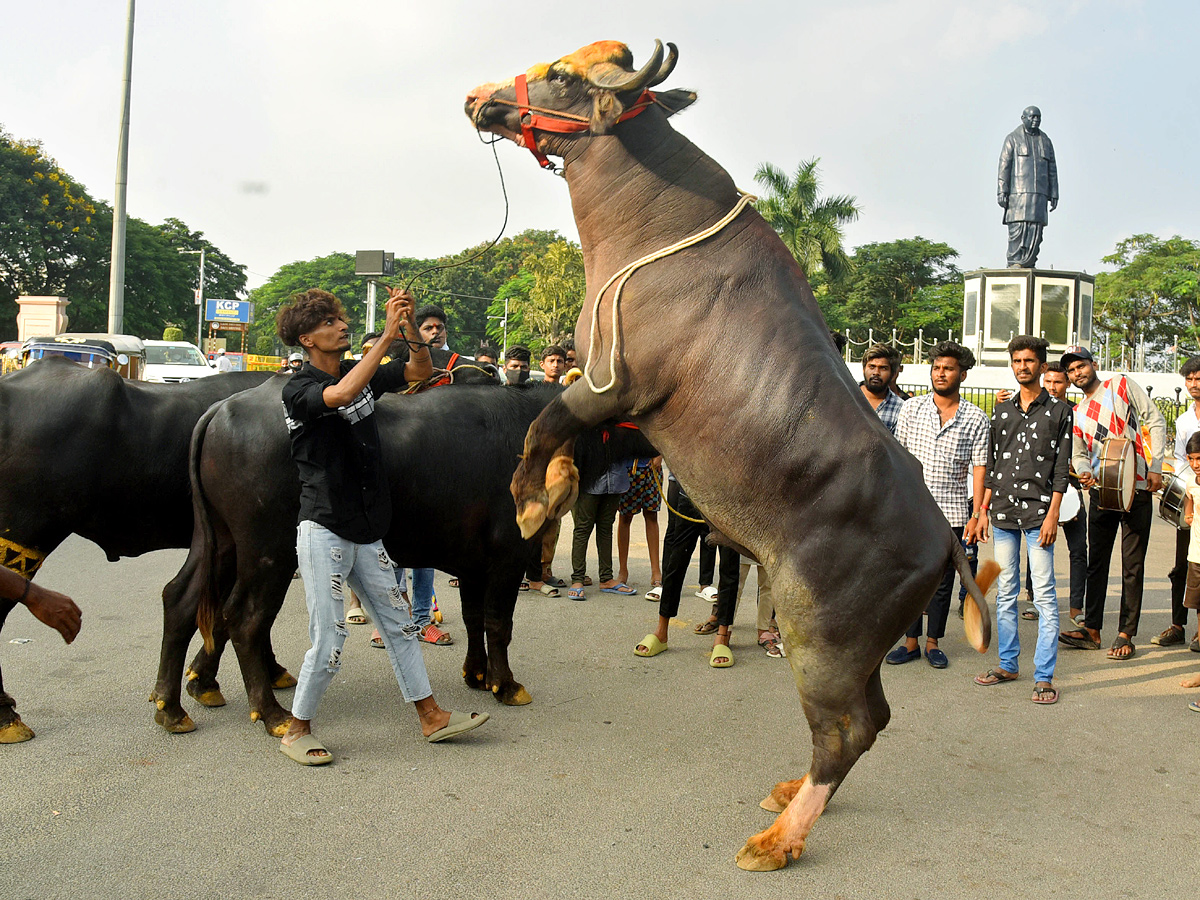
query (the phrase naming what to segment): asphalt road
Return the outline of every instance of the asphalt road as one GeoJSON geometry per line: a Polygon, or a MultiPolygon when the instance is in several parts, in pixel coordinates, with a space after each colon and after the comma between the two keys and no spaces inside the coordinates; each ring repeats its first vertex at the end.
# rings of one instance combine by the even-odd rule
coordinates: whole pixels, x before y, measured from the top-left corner
{"type": "MultiPolygon", "coordinates": [[[[154,724],[147,696],[155,678],[160,632],[160,590],[184,559],[180,550],[109,564],[94,545],[74,538],[52,556],[38,578],[74,596],[84,611],[83,633],[69,648],[20,608],[9,617],[1,649],[7,687],[37,738],[0,749],[0,896],[7,898],[460,898],[810,897],[936,898],[1188,896],[1195,888],[1192,836],[1200,826],[1196,716],[1178,680],[1200,669],[1200,655],[1148,643],[1168,623],[1171,534],[1156,518],[1138,657],[1124,664],[1084,650],[1059,654],[1060,703],[1044,708],[1030,703],[1034,623],[1023,623],[1027,667],[1019,683],[980,689],[970,679],[997,659],[968,649],[956,619],[944,644],[951,666],[940,672],[921,662],[884,670],[893,722],[851,774],[819,823],[801,860],[776,874],[742,873],[732,861],[745,838],[773,821],[757,804],[775,782],[804,773],[811,753],[809,735],[786,662],[768,659],[755,644],[752,606],[739,609],[731,670],[706,665],[711,640],[689,633],[709,607],[688,597],[667,653],[645,661],[631,651],[653,624],[657,606],[642,599],[592,593],[586,603],[522,594],[512,650],[513,669],[535,698],[531,706],[509,709],[464,686],[459,675],[465,645],[423,648],[437,697],[445,707],[487,710],[493,719],[467,739],[438,745],[424,743],[382,654],[368,648],[369,627],[352,627],[341,672],[326,697],[315,726],[338,760],[312,770],[288,762],[260,725],[252,725],[232,652],[222,673],[227,707],[207,710],[184,696],[198,729],[190,735],[168,735],[154,724]]],[[[278,658],[296,673],[307,645],[303,594],[297,580],[273,632],[278,658]]],[[[451,633],[464,637],[455,592],[439,574],[436,587],[451,633]]],[[[639,561],[632,574],[643,590],[649,585],[648,566],[639,561]]],[[[1109,611],[1105,638],[1115,636],[1115,610],[1109,611]]],[[[1058,567],[1065,598],[1065,546],[1058,567]]],[[[570,571],[562,553],[555,570],[570,571]]]]}

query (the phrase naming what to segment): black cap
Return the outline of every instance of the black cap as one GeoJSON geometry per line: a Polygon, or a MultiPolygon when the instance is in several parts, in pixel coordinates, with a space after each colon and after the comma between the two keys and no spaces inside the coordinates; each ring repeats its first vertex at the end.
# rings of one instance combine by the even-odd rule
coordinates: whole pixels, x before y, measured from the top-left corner
{"type": "Polygon", "coordinates": [[[1068,347],[1061,358],[1061,365],[1066,369],[1074,360],[1082,360],[1094,363],[1094,358],[1089,349],[1079,345],[1074,345],[1068,347]]]}

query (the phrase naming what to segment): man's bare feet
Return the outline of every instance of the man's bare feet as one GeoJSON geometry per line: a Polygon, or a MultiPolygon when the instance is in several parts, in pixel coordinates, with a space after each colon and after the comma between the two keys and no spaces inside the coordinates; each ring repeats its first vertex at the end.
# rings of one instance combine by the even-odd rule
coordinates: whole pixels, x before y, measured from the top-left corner
{"type": "Polygon", "coordinates": [[[1181,687],[1188,688],[1193,688],[1200,687],[1200,674],[1192,676],[1185,679],[1180,682],[1181,687]]]}

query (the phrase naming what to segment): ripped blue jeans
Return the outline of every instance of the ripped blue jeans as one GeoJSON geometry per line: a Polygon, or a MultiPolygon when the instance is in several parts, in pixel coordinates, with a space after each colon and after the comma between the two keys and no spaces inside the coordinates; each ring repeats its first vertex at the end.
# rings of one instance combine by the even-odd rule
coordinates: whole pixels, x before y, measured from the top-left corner
{"type": "Polygon", "coordinates": [[[405,702],[414,702],[433,695],[418,640],[419,628],[413,623],[411,609],[402,596],[389,557],[380,540],[370,544],[356,544],[307,519],[298,525],[297,554],[309,612],[309,633],[312,646],[304,657],[294,698],[292,715],[301,720],[313,720],[318,704],[339,668],[347,630],[343,605],[343,585],[349,583],[380,632],[405,702]]]}

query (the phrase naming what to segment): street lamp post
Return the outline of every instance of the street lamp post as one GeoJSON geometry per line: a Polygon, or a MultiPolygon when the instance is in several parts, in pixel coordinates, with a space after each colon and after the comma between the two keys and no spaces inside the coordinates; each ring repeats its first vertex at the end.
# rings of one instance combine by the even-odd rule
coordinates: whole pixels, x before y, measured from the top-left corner
{"type": "Polygon", "coordinates": [[[503,330],[503,346],[501,352],[501,359],[505,358],[507,351],[508,306],[508,298],[504,298],[505,313],[503,317],[493,316],[487,316],[488,319],[500,319],[503,330]]]}
{"type": "Polygon", "coordinates": [[[195,300],[198,309],[197,316],[197,347],[203,352],[202,339],[203,298],[204,286],[204,274],[206,254],[206,248],[196,250],[177,248],[178,252],[182,254],[199,254],[200,258],[199,275],[199,285],[195,293],[195,300]]]}

